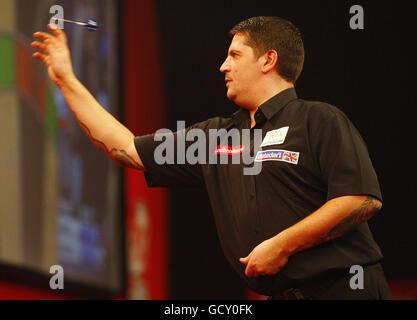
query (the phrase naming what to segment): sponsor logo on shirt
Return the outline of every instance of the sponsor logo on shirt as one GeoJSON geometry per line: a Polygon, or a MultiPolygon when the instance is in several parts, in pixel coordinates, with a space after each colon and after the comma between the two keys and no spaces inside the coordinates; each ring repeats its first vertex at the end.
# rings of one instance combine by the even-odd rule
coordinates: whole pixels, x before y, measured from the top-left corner
{"type": "Polygon", "coordinates": [[[289,126],[288,126],[273,130],[267,132],[262,142],[261,147],[273,145],[278,144],[282,144],[284,141],[286,137],[288,130],[289,130],[289,126]]]}
{"type": "Polygon", "coordinates": [[[218,155],[222,154],[229,155],[242,154],[244,151],[244,146],[242,145],[233,147],[225,145],[218,145],[215,151],[214,150],[214,154],[218,155]]]}
{"type": "Polygon", "coordinates": [[[280,161],[287,162],[293,164],[298,164],[299,154],[299,152],[296,152],[284,150],[267,150],[263,151],[258,151],[256,157],[254,161],[256,162],[269,161],[280,161]]]}

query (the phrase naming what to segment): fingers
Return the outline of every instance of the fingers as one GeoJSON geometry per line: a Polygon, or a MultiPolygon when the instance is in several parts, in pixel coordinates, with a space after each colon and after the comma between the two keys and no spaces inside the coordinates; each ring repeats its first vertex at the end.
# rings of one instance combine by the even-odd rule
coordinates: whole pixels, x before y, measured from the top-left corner
{"type": "Polygon", "coordinates": [[[246,268],[245,271],[245,275],[248,277],[257,277],[259,276],[268,274],[266,271],[253,263],[248,263],[246,268]]]}
{"type": "Polygon", "coordinates": [[[56,26],[57,25],[49,24],[47,26],[49,30],[53,32],[53,35],[45,32],[37,32],[32,35],[38,39],[44,42],[38,41],[32,41],[31,46],[41,51],[43,53],[34,53],[33,57],[46,63],[47,59],[47,55],[49,54],[51,49],[51,45],[53,46],[60,41],[67,43],[67,39],[65,33],[56,26]]]}
{"type": "Polygon", "coordinates": [[[43,43],[36,41],[35,41],[31,43],[31,46],[45,53],[49,53],[49,50],[47,45],[43,43]]]}
{"type": "Polygon", "coordinates": [[[246,265],[248,263],[249,259],[249,257],[244,257],[246,258],[240,258],[239,260],[241,263],[246,265]]]}
{"type": "Polygon", "coordinates": [[[245,271],[245,275],[248,277],[256,277],[265,274],[259,267],[257,262],[252,259],[253,251],[247,256],[247,257],[238,259],[240,262],[246,265],[245,271]]]}
{"type": "Polygon", "coordinates": [[[38,32],[34,33],[34,37],[44,41],[47,40],[53,41],[57,39],[66,43],[67,43],[67,38],[65,32],[57,27],[55,24],[48,24],[47,27],[53,34],[52,36],[51,34],[44,32],[38,32]]]}
{"type": "Polygon", "coordinates": [[[248,264],[248,263],[253,252],[253,251],[249,253],[246,257],[242,258],[239,259],[240,262],[244,264],[248,264]]]}
{"type": "Polygon", "coordinates": [[[35,38],[37,38],[44,41],[50,39],[48,40],[52,40],[54,37],[51,35],[47,33],[43,32],[37,32],[33,34],[35,38]]]}
{"type": "Polygon", "coordinates": [[[254,266],[252,264],[248,264],[245,270],[245,275],[248,277],[254,277],[258,275],[255,270],[254,266]]]}
{"type": "Polygon", "coordinates": [[[249,265],[248,264],[245,270],[245,274],[247,277],[251,277],[251,270],[249,265]]]}
{"type": "Polygon", "coordinates": [[[241,263],[246,265],[245,274],[248,278],[249,277],[255,276],[254,267],[252,263],[250,263],[250,259],[252,254],[252,251],[247,257],[241,258],[239,260],[241,263]]]}
{"type": "Polygon", "coordinates": [[[47,64],[47,57],[44,55],[38,52],[35,52],[33,55],[33,57],[41,61],[46,64],[47,64]]]}
{"type": "Polygon", "coordinates": [[[57,38],[62,41],[67,42],[67,38],[65,32],[59,28],[54,24],[48,24],[47,27],[56,37],[57,38]]]}

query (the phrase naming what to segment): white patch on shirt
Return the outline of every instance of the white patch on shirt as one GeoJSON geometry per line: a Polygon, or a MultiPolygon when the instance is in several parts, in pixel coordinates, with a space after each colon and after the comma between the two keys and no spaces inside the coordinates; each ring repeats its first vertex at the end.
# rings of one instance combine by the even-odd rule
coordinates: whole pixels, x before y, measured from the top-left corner
{"type": "Polygon", "coordinates": [[[288,126],[277,129],[273,130],[272,130],[266,133],[265,137],[260,146],[261,147],[263,147],[278,144],[282,144],[284,141],[286,137],[287,133],[289,129],[289,126],[288,126]]]}
{"type": "Polygon", "coordinates": [[[266,150],[262,151],[258,151],[256,157],[254,161],[256,162],[269,161],[281,161],[297,165],[299,160],[299,152],[290,151],[286,150],[266,150]]]}

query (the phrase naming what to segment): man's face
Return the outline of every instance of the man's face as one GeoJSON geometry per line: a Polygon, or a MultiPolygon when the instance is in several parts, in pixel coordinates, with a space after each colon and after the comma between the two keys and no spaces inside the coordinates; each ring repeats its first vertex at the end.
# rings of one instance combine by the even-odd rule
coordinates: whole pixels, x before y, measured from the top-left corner
{"type": "Polygon", "coordinates": [[[225,74],[226,85],[228,89],[227,92],[227,97],[238,105],[243,107],[251,105],[255,93],[254,91],[255,87],[254,85],[262,75],[260,61],[256,57],[252,48],[245,44],[246,36],[240,33],[234,35],[228,51],[228,56],[220,68],[220,71],[225,74]]]}

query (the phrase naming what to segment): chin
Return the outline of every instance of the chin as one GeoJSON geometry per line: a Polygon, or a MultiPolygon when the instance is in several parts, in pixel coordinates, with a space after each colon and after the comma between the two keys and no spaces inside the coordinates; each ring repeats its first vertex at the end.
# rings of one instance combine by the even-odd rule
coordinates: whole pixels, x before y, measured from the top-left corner
{"type": "Polygon", "coordinates": [[[240,108],[250,109],[248,102],[249,101],[245,101],[244,97],[240,96],[232,91],[228,90],[227,93],[227,97],[230,101],[234,102],[237,106],[242,107],[240,108]]]}
{"type": "Polygon", "coordinates": [[[236,94],[235,94],[229,90],[227,92],[227,98],[232,101],[235,102],[236,98],[236,94]]]}
{"type": "Polygon", "coordinates": [[[234,94],[229,91],[227,93],[227,98],[231,101],[235,103],[236,105],[240,106],[239,100],[236,94],[234,94]]]}

